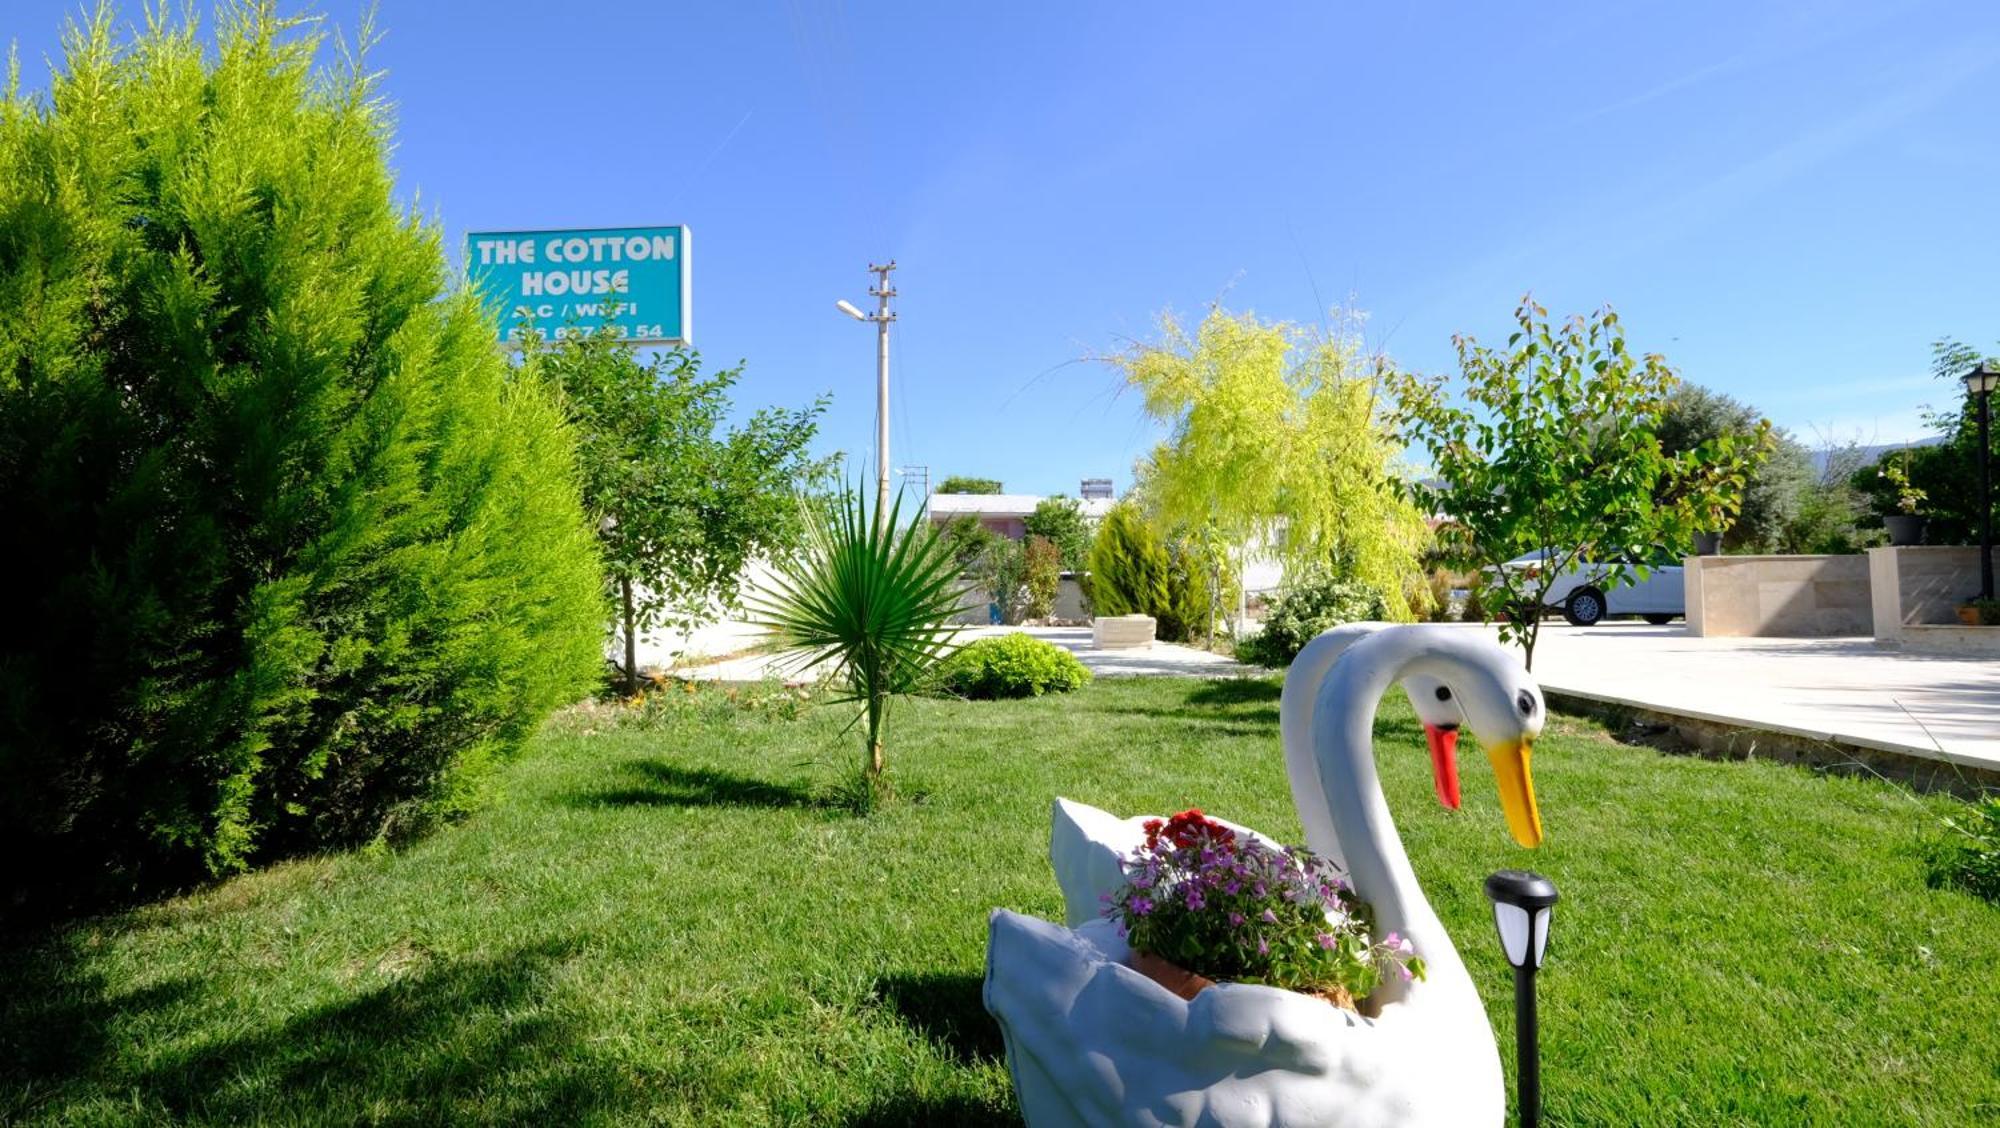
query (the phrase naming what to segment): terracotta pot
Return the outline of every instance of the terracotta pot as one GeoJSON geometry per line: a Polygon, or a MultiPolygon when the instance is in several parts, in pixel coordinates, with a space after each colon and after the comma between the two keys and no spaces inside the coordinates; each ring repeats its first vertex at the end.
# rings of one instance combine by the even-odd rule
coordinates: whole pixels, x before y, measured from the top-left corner
{"type": "MultiPolygon", "coordinates": [[[[1127,965],[1152,979],[1182,999],[1192,1001],[1202,990],[1215,985],[1216,981],[1185,969],[1170,961],[1151,953],[1133,951],[1127,961],[1127,965]]],[[[1341,1009],[1358,1010],[1357,1002],[1345,990],[1336,990],[1329,992],[1299,992],[1322,1000],[1341,1009]]]]}
{"type": "Polygon", "coordinates": [[[1962,605],[1956,608],[1957,616],[1962,624],[1968,626],[1982,626],[1980,609],[1970,605],[1962,605]]]}

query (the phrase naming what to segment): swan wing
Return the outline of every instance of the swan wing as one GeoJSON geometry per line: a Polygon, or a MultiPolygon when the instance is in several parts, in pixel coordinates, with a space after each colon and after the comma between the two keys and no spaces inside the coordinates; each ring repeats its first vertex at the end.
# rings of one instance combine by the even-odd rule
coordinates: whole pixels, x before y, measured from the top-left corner
{"type": "Polygon", "coordinates": [[[1009,1067],[1029,1125],[1211,1125],[1223,1128],[1302,1126],[1475,1125],[1499,1121],[1497,1108],[1483,1115],[1423,1068],[1432,1059],[1423,1024],[1404,1014],[1380,1023],[1295,993],[1249,985],[1222,984],[1185,1001],[1123,964],[1129,950],[1107,921],[1074,930],[998,909],[990,920],[984,1001],[1004,1032],[1009,1067]]]}

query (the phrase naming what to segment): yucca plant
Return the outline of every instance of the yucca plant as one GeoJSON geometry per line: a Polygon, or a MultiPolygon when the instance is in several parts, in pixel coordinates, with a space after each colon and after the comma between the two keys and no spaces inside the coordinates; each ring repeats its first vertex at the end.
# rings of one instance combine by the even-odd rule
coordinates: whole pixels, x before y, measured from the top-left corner
{"type": "Polygon", "coordinates": [[[750,600],[758,621],[781,646],[805,656],[799,670],[827,667],[846,682],[849,693],[838,700],[862,705],[857,721],[865,724],[866,754],[863,773],[871,795],[880,788],[884,765],[882,730],[890,697],[915,690],[940,658],[955,631],[950,621],[960,608],[963,586],[951,545],[919,510],[905,525],[901,518],[901,495],[885,515],[850,487],[836,497],[807,505],[806,535],[801,550],[779,565],[768,588],[750,600]]]}

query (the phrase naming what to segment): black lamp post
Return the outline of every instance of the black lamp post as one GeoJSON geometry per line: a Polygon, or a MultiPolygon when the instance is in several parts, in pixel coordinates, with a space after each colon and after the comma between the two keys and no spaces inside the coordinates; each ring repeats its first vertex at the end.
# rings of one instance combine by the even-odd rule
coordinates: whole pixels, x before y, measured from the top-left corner
{"type": "Polygon", "coordinates": [[[1534,1128],[1539,1124],[1540,1105],[1538,1031],[1534,978],[1542,963],[1558,892],[1552,882],[1538,874],[1520,870],[1501,870],[1486,878],[1484,890],[1493,902],[1497,929],[1504,953],[1515,971],[1518,1095],[1519,1123],[1525,1128],[1534,1128]]]}
{"type": "Polygon", "coordinates": [[[1964,377],[1964,382],[1976,405],[1978,424],[1978,452],[1980,487],[1979,493],[1981,548],[1980,554],[1981,598],[1989,600],[1994,598],[1991,480],[1990,410],[1989,401],[1995,388],[2000,386],[2000,364],[1989,361],[1979,365],[1964,377]]]}

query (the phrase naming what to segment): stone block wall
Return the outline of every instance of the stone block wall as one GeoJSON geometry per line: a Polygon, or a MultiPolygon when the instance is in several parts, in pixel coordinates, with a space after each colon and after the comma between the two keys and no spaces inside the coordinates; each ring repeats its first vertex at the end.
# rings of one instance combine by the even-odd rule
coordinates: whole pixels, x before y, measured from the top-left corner
{"type": "Polygon", "coordinates": [[[1689,633],[1698,636],[1764,637],[1833,637],[1870,635],[1873,625],[1869,558],[1858,555],[1827,555],[1819,556],[1698,556],[1685,559],[1686,617],[1689,633]]]}

